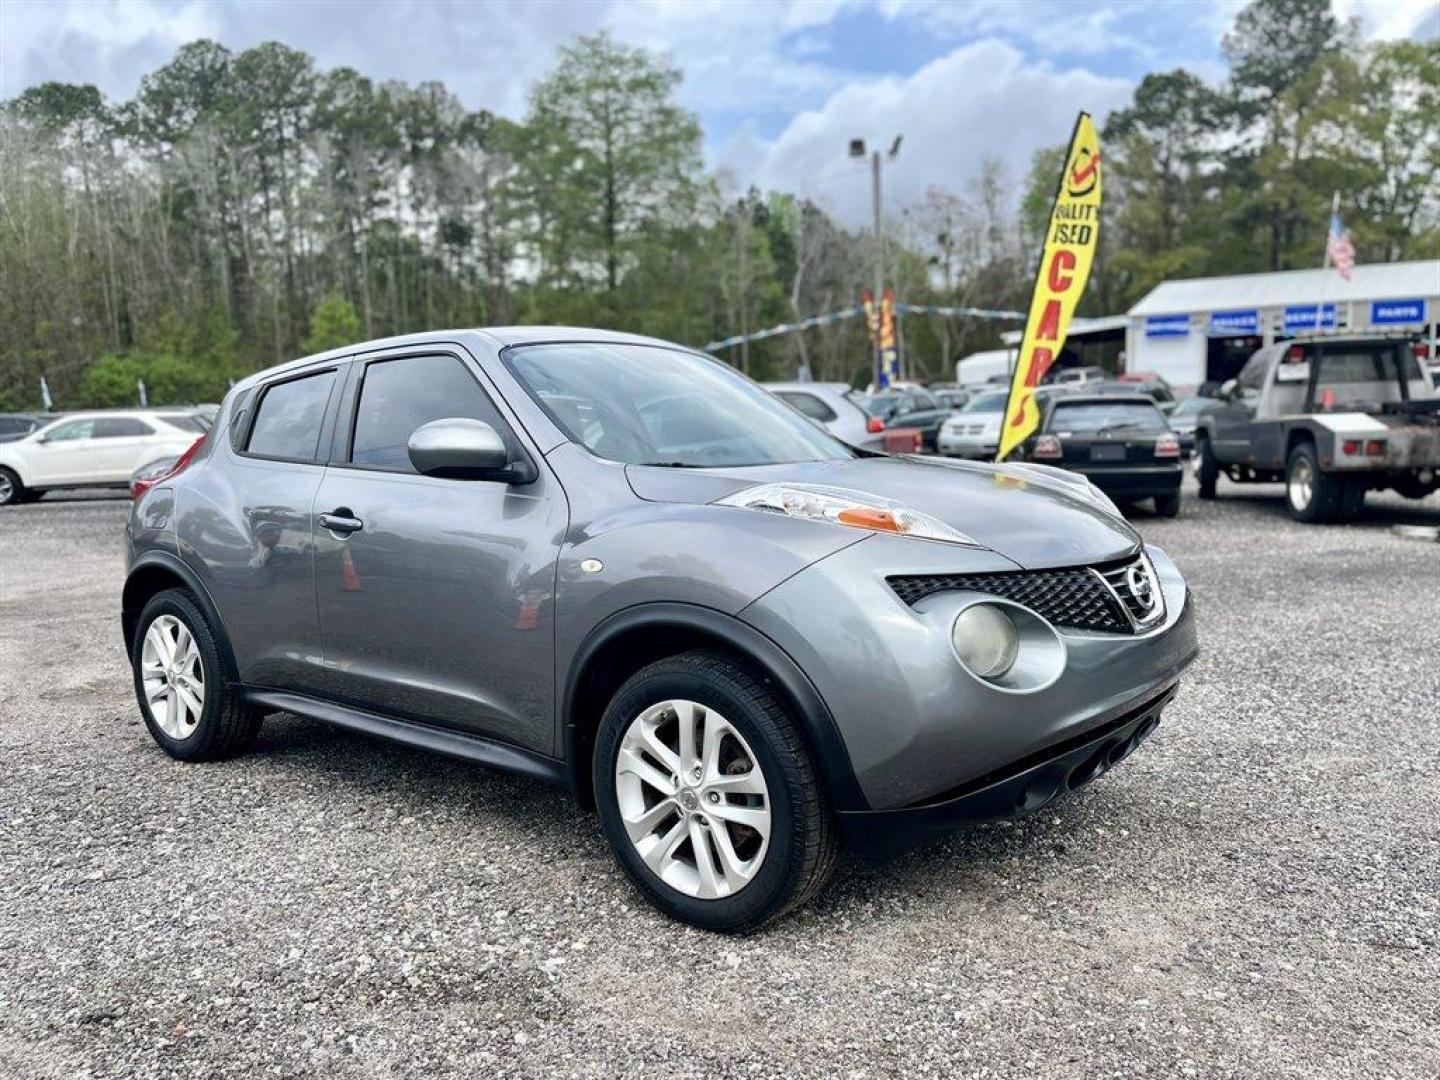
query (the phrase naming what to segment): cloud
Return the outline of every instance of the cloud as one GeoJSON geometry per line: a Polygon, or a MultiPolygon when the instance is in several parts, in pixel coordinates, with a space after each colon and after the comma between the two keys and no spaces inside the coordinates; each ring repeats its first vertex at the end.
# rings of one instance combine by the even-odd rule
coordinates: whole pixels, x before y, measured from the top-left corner
{"type": "MultiPolygon", "coordinates": [[[[853,226],[868,221],[870,210],[869,169],[846,158],[849,139],[863,136],[872,147],[886,148],[896,134],[905,134],[898,160],[886,166],[884,179],[886,212],[918,203],[931,185],[962,192],[985,158],[996,157],[1007,165],[1017,196],[1034,151],[1067,139],[1079,108],[1088,109],[1098,121],[1128,100],[1132,84],[1126,79],[1098,75],[1081,68],[1058,69],[1049,62],[1029,60],[1015,46],[994,39],[962,46],[905,78],[889,77],[853,82],[834,93],[819,109],[799,113],[752,167],[763,186],[804,193],[853,226]]],[[[753,136],[740,159],[756,160],[753,136]]]]}

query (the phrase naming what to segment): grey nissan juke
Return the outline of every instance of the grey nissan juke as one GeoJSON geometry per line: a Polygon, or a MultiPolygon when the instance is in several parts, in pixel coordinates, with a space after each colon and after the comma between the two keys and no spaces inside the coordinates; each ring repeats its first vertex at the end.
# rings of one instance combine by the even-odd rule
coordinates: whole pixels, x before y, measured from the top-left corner
{"type": "Polygon", "coordinates": [[[667,342],[604,331],[531,327],[440,332],[368,343],[281,365],[235,386],[211,432],[132,504],[122,622],[141,711],[156,742],[179,760],[217,759],[251,745],[265,714],[283,711],[552,781],[595,810],[626,874],[666,913],[723,932],[752,929],[817,894],[844,844],[870,858],[897,854],[948,828],[1033,810],[1116,765],[1154,730],[1198,644],[1189,589],[1170,559],[1143,541],[1085,478],[1050,468],[883,456],[847,446],[721,362],[667,342]]]}

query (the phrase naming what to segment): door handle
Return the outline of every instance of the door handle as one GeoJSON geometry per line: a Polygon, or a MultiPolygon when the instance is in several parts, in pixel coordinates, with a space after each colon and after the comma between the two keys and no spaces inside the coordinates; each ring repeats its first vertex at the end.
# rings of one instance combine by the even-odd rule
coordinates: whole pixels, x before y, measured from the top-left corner
{"type": "Polygon", "coordinates": [[[339,534],[342,538],[363,529],[363,521],[354,516],[352,511],[344,506],[318,516],[318,521],[321,527],[334,534],[339,534]]]}

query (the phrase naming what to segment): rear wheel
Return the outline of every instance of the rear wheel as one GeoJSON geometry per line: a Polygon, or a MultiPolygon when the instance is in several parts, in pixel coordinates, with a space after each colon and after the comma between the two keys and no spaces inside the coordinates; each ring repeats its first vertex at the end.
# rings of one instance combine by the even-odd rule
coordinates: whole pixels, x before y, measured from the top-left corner
{"type": "Polygon", "coordinates": [[[1196,472],[1199,485],[1199,498],[1210,500],[1216,498],[1216,487],[1219,474],[1219,465],[1214,455],[1208,435],[1199,434],[1196,446],[1198,463],[1196,472]]]}
{"type": "Polygon", "coordinates": [[[593,764],[594,787],[602,825],[624,871],[657,907],[671,916],[703,928],[725,932],[749,932],[812,898],[828,880],[839,852],[834,824],[809,754],[782,701],[748,669],[723,654],[696,651],[658,661],[635,674],[615,695],[601,720],[593,764]]]}
{"type": "Polygon", "coordinates": [[[1307,523],[1321,523],[1334,520],[1340,514],[1345,483],[1343,478],[1324,472],[1320,469],[1314,443],[1301,442],[1292,449],[1286,468],[1286,504],[1293,519],[1307,523]]]}
{"type": "Polygon", "coordinates": [[[25,501],[26,491],[18,475],[11,469],[4,467],[0,467],[0,506],[7,505],[13,505],[25,501]]]}
{"type": "Polygon", "coordinates": [[[261,714],[243,704],[225,677],[223,664],[213,631],[189,590],[172,588],[154,595],[142,610],[132,645],[132,665],[136,694],[146,725],[155,741],[171,756],[186,761],[212,760],[226,757],[250,747],[261,725],[261,714]]]}
{"type": "Polygon", "coordinates": [[[1174,518],[1178,516],[1182,499],[1179,490],[1171,493],[1154,496],[1154,504],[1157,515],[1168,518],[1174,518]]]}

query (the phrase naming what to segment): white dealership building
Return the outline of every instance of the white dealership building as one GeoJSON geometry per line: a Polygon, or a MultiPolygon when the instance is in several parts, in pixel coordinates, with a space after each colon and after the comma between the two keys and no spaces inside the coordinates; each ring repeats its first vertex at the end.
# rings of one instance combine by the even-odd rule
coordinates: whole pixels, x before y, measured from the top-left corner
{"type": "Polygon", "coordinates": [[[1372,332],[1414,333],[1435,341],[1440,320],[1440,260],[1355,266],[1349,281],[1332,268],[1166,281],[1157,286],[1128,311],[1125,344],[1127,372],[1155,372],[1178,388],[1192,388],[1233,377],[1250,354],[1262,345],[1302,334],[1372,332]]]}

